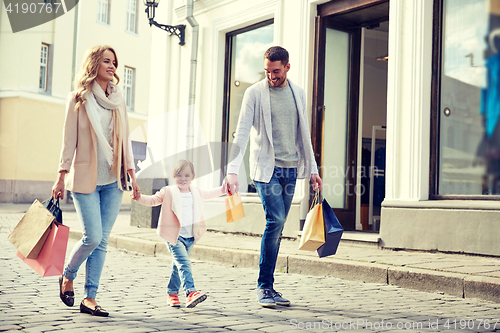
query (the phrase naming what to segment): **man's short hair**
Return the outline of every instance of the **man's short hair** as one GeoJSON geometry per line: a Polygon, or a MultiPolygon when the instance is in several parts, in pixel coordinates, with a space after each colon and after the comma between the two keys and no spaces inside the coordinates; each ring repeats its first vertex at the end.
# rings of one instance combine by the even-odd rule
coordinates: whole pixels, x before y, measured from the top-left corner
{"type": "Polygon", "coordinates": [[[268,59],[272,62],[277,61],[281,61],[282,65],[287,65],[289,61],[289,54],[287,50],[282,47],[278,46],[273,46],[266,50],[266,51],[264,55],[264,59],[268,59]]]}

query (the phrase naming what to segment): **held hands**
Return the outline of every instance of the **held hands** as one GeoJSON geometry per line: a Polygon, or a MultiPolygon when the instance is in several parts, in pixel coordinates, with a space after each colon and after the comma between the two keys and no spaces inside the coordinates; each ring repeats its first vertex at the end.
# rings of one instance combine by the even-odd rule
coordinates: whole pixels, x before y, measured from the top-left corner
{"type": "Polygon", "coordinates": [[[223,188],[226,194],[227,193],[234,193],[232,194],[238,193],[239,188],[239,184],[238,177],[236,174],[230,173],[225,178],[223,182],[223,188]]]}
{"type": "Polygon", "coordinates": [[[138,185],[137,184],[135,173],[136,172],[132,169],[128,169],[127,172],[130,178],[131,188],[132,186],[132,192],[130,195],[130,197],[134,200],[138,200],[141,196],[140,189],[138,185]]]}
{"type": "Polygon", "coordinates": [[[135,178],[131,178],[132,193],[130,195],[131,198],[136,201],[140,199],[141,195],[139,186],[138,186],[135,178]]]}
{"type": "Polygon", "coordinates": [[[319,189],[320,190],[322,190],[322,181],[319,175],[317,174],[312,174],[310,179],[313,184],[313,188],[315,191],[319,189]]]}

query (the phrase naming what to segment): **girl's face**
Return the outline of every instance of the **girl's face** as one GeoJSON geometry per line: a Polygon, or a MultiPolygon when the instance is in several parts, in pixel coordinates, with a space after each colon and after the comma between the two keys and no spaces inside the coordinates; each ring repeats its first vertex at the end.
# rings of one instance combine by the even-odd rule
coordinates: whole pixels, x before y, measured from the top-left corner
{"type": "Polygon", "coordinates": [[[98,71],[96,79],[99,81],[106,82],[113,80],[116,69],[116,60],[114,54],[114,53],[109,50],[105,50],[103,54],[102,58],[99,64],[98,71]]]}
{"type": "Polygon", "coordinates": [[[194,179],[194,175],[189,165],[186,165],[179,173],[175,175],[175,182],[179,189],[181,193],[186,193],[190,192],[190,185],[193,179],[194,179]]]}

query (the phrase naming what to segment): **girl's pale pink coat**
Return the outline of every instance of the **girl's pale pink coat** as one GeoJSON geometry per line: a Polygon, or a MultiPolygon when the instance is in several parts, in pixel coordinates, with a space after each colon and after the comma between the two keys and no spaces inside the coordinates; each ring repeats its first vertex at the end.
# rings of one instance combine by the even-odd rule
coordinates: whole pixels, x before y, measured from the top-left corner
{"type": "MultiPolygon", "coordinates": [[[[157,229],[157,234],[159,235],[170,243],[175,245],[179,236],[181,225],[180,221],[182,218],[182,203],[179,188],[175,185],[165,187],[153,195],[143,195],[136,201],[142,204],[150,206],[157,206],[161,204],[161,209],[157,229]]],[[[202,200],[216,197],[224,194],[221,187],[205,190],[191,184],[190,189],[193,196],[193,204],[194,232],[195,242],[198,241],[203,234],[207,230],[205,220],[202,200]]]]}

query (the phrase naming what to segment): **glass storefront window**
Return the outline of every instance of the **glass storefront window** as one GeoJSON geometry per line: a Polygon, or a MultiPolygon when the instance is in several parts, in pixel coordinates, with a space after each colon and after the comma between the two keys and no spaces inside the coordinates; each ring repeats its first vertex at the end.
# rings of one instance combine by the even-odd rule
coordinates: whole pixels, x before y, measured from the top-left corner
{"type": "MultiPolygon", "coordinates": [[[[226,35],[227,50],[226,59],[226,93],[225,110],[226,114],[224,127],[226,130],[225,136],[228,143],[232,143],[236,129],[244,93],[247,88],[253,84],[265,78],[263,57],[266,50],[273,45],[274,35],[274,28],[273,19],[250,27],[232,32],[226,35]]],[[[240,179],[240,192],[256,192],[253,182],[249,176],[249,149],[247,148],[243,162],[247,176],[247,184],[242,184],[240,179]]]]}
{"type": "Polygon", "coordinates": [[[500,142],[499,107],[500,86],[498,80],[500,59],[498,51],[500,47],[500,2],[484,0],[442,0],[442,21],[441,70],[439,92],[438,158],[437,187],[435,195],[478,196],[500,194],[500,142]]]}

